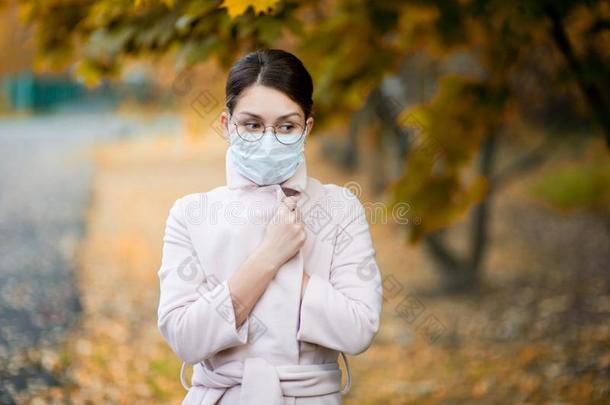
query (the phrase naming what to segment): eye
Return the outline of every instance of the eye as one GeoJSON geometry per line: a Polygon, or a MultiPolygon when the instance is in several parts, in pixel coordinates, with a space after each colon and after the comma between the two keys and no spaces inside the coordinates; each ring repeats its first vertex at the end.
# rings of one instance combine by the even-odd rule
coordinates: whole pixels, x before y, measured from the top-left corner
{"type": "Polygon", "coordinates": [[[256,122],[247,122],[243,124],[247,129],[259,129],[260,127],[260,123],[256,122]]]}
{"type": "Polygon", "coordinates": [[[277,127],[279,132],[284,133],[290,133],[294,131],[296,127],[294,124],[289,123],[286,123],[282,124],[277,127]]]}

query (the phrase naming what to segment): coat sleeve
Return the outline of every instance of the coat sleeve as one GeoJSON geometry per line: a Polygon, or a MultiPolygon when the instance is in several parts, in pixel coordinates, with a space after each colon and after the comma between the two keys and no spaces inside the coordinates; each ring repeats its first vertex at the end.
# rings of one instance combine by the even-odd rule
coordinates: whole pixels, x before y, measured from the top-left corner
{"type": "Polygon", "coordinates": [[[235,320],[235,311],[227,280],[221,282],[203,270],[190,238],[181,205],[182,197],[176,200],[170,209],[165,228],[161,264],[158,274],[160,282],[160,295],[158,309],[158,327],[162,335],[179,358],[188,363],[192,364],[203,361],[217,352],[235,346],[245,344],[248,336],[249,322],[248,318],[237,330],[235,320]]]}
{"type": "Polygon", "coordinates": [[[368,349],[379,329],[382,306],[382,288],[381,277],[375,258],[376,254],[372,244],[369,228],[363,208],[357,197],[353,196],[353,204],[351,208],[354,214],[344,227],[338,226],[334,240],[334,250],[329,279],[311,272],[301,303],[299,327],[296,339],[316,344],[352,355],[357,355],[368,349]]]}

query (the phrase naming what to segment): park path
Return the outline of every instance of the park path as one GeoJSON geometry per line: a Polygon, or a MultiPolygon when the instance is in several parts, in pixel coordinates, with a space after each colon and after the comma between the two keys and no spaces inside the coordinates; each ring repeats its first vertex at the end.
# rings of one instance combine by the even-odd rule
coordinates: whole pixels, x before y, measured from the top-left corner
{"type": "Polygon", "coordinates": [[[140,135],[179,130],[181,123],[179,117],[161,116],[153,120],[144,120],[110,111],[67,111],[29,116],[22,115],[0,118],[0,252],[0,362],[0,403],[14,403],[18,392],[36,385],[57,384],[56,379],[51,371],[37,365],[41,362],[52,365],[57,358],[51,348],[62,342],[81,313],[80,287],[75,279],[77,249],[81,240],[86,236],[86,213],[92,198],[91,192],[95,175],[94,150],[98,145],[140,135]]]}

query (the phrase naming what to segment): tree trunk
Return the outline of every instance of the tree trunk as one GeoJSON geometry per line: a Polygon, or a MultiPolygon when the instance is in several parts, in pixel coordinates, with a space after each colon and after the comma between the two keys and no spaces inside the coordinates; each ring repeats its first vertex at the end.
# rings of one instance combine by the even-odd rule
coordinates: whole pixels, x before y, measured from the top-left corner
{"type": "MultiPolygon", "coordinates": [[[[489,217],[491,200],[491,196],[489,192],[474,208],[469,228],[469,257],[461,258],[446,245],[442,238],[443,231],[435,232],[424,237],[424,242],[437,266],[443,275],[444,283],[444,290],[449,293],[457,293],[469,291],[479,286],[481,279],[481,265],[487,245],[489,217]]],[[[497,135],[486,136],[482,141],[481,150],[479,161],[479,173],[491,180],[492,176],[494,157],[497,145],[497,135]]]]}

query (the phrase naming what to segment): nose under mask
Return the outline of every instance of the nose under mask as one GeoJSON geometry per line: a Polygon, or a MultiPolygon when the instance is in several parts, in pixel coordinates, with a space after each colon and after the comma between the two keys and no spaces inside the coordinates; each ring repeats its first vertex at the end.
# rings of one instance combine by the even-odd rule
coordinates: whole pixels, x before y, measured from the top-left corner
{"type": "Polygon", "coordinates": [[[229,151],[235,164],[237,169],[241,174],[259,185],[279,184],[291,177],[304,161],[304,136],[296,143],[289,145],[283,144],[279,142],[271,131],[265,132],[258,142],[250,142],[243,140],[233,129],[230,133],[230,144],[229,151]]]}

